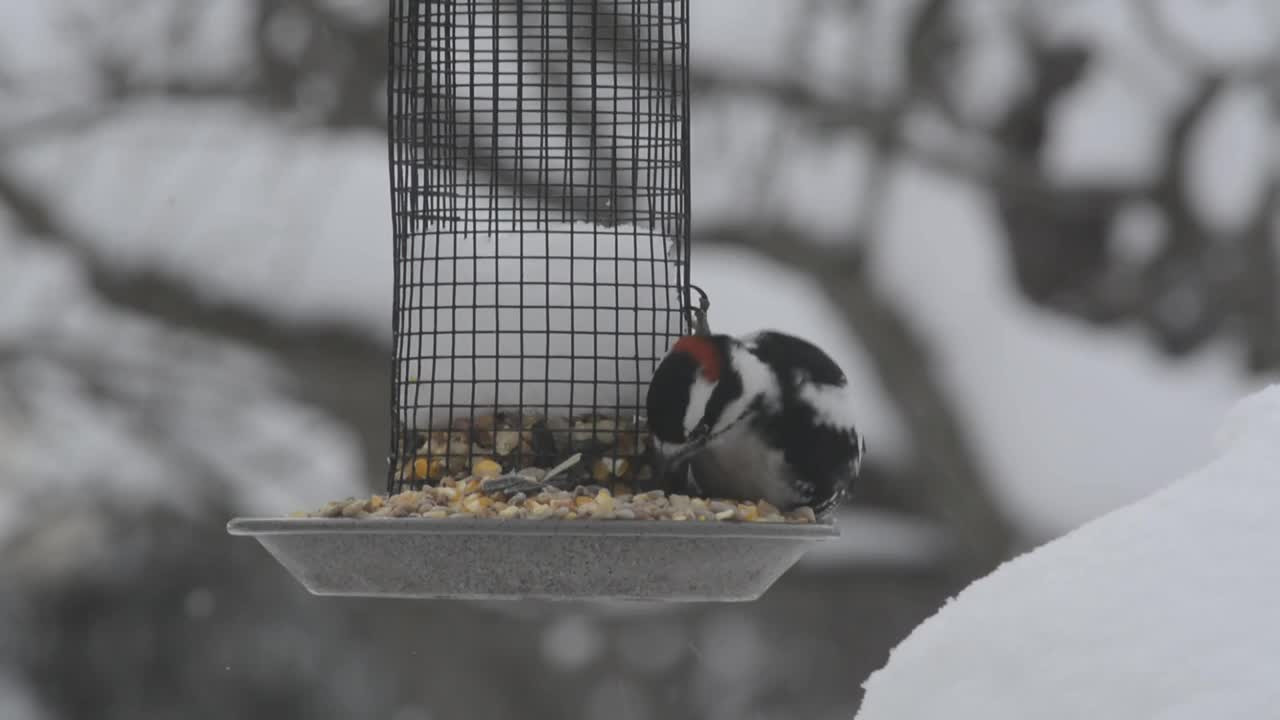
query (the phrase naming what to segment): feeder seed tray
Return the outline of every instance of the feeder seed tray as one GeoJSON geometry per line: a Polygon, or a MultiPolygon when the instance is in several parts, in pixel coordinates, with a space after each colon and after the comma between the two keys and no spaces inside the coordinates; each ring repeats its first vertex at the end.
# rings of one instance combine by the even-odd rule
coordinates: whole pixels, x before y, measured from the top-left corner
{"type": "MultiPolygon", "coordinates": [[[[333,501],[316,511],[287,518],[238,518],[227,525],[230,534],[253,536],[313,594],[410,598],[492,599],[612,599],[686,601],[747,601],[759,598],[813,543],[839,535],[834,525],[818,522],[809,507],[784,513],[765,502],[711,500],[656,490],[633,494],[626,485],[558,488],[549,484],[577,459],[577,455],[534,481],[532,473],[444,478],[441,484],[391,495],[333,501]]],[[[496,462],[482,458],[476,468],[482,471],[496,462]]]]}
{"type": "Polygon", "coordinates": [[[839,534],[832,525],[622,520],[511,520],[484,518],[244,518],[229,522],[230,534],[253,536],[313,594],[397,598],[591,600],[750,601],[759,597],[814,543],[839,534]]]}

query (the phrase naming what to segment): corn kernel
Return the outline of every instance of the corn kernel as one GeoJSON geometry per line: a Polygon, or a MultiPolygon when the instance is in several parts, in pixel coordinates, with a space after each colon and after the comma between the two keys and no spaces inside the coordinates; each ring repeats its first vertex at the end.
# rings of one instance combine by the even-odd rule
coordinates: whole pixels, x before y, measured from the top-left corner
{"type": "Polygon", "coordinates": [[[485,458],[476,463],[472,470],[473,475],[483,478],[490,478],[499,476],[502,472],[502,468],[500,464],[490,459],[485,458]]]}
{"type": "Polygon", "coordinates": [[[606,490],[603,489],[596,495],[595,502],[602,512],[612,512],[615,508],[615,502],[613,496],[606,490]]]}
{"type": "Polygon", "coordinates": [[[430,461],[424,457],[416,457],[413,461],[413,477],[422,480],[433,480],[438,479],[444,475],[444,460],[439,457],[434,457],[430,461]]]}

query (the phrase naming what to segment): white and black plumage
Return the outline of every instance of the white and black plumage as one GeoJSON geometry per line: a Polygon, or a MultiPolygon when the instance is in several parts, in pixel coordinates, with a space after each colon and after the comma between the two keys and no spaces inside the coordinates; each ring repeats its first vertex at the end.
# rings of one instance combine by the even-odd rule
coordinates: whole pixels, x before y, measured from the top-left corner
{"type": "Polygon", "coordinates": [[[706,496],[755,501],[763,499],[785,511],[806,505],[822,515],[839,503],[858,474],[867,446],[853,423],[853,406],[845,374],[827,354],[808,341],[768,329],[739,339],[725,335],[697,335],[680,338],[655,372],[647,392],[647,419],[660,460],[678,468],[688,463],[698,490],[706,496]]]}

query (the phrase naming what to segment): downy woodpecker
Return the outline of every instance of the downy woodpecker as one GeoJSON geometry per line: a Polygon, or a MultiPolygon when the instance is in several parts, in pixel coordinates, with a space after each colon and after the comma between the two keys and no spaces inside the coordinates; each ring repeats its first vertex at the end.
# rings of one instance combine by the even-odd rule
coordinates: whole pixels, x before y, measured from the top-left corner
{"type": "Polygon", "coordinates": [[[844,372],[825,352],[806,340],[776,331],[767,330],[739,338],[719,334],[693,335],[680,338],[655,371],[646,398],[648,424],[659,461],[680,474],[689,468],[696,491],[708,497],[756,501],[763,499],[784,511],[807,505],[822,517],[839,503],[858,474],[866,449],[865,439],[855,428],[851,395],[844,372]]]}

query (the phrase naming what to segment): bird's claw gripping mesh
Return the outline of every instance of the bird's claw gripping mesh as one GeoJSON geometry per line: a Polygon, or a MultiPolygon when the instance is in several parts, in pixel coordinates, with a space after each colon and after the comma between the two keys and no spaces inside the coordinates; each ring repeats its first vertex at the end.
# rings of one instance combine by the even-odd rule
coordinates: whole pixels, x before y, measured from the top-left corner
{"type": "Polygon", "coordinates": [[[683,332],[689,298],[688,0],[391,0],[389,135],[394,243],[393,441],[388,491],[462,472],[490,474],[551,467],[582,452],[576,471],[601,481],[635,474],[643,448],[642,409],[646,381],[673,338],[683,332]]]}

